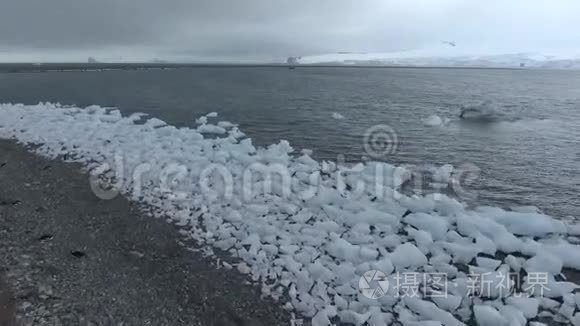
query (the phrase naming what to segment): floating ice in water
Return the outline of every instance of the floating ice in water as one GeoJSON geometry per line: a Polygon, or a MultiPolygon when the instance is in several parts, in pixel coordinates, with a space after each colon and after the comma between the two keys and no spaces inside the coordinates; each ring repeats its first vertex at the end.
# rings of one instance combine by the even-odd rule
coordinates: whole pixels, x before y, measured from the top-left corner
{"type": "MultiPolygon", "coordinates": [[[[215,118],[219,115],[218,114],[217,112],[211,112],[203,116],[202,116],[197,119],[196,120],[196,124],[200,124],[204,125],[208,123],[208,118],[215,118]]],[[[224,123],[226,123],[225,121],[224,123]]]]}
{"type": "Polygon", "coordinates": [[[423,123],[426,125],[431,126],[435,126],[440,125],[444,122],[443,121],[438,115],[432,115],[427,118],[423,119],[423,123]]]}
{"type": "Polygon", "coordinates": [[[450,119],[448,118],[442,118],[439,116],[434,114],[426,118],[422,119],[423,124],[427,126],[440,126],[448,124],[450,121],[450,119]]]}
{"type": "Polygon", "coordinates": [[[435,114],[433,114],[428,117],[421,120],[424,125],[433,127],[436,126],[444,126],[449,124],[451,120],[450,119],[445,117],[443,118],[435,114]]]}
{"type": "Polygon", "coordinates": [[[227,129],[235,127],[236,125],[228,121],[219,121],[217,125],[223,128],[225,128],[227,129]]]}
{"type": "Polygon", "coordinates": [[[216,124],[218,125],[208,124],[208,118],[214,118],[218,116],[218,112],[211,112],[197,119],[196,118],[196,123],[202,125],[197,128],[198,133],[211,134],[226,134],[227,130],[235,127],[235,125],[230,122],[226,121],[221,121],[216,124]]]}
{"type": "Polygon", "coordinates": [[[302,149],[301,151],[302,155],[309,156],[311,156],[313,154],[313,150],[309,149],[302,149]]]}
{"type": "Polygon", "coordinates": [[[341,120],[346,118],[341,114],[336,112],[335,112],[333,113],[332,114],[332,118],[337,120],[341,120]]]}
{"type": "MultiPolygon", "coordinates": [[[[558,312],[558,318],[574,321],[580,319],[574,309],[580,299],[573,295],[578,286],[555,275],[564,267],[580,269],[580,247],[567,241],[571,233],[578,234],[579,228],[554,219],[535,210],[508,211],[491,207],[472,209],[444,195],[406,196],[401,189],[409,171],[385,163],[369,162],[347,167],[333,162],[317,162],[306,151],[295,156],[289,142],[283,141],[264,148],[256,147],[232,123],[207,124],[207,116],[199,119],[199,129],[177,128],[155,118],[140,124],[141,115],[122,116],[120,111],[94,106],[85,109],[48,104],[30,106],[3,104],[0,108],[0,138],[14,138],[25,144],[36,144],[34,152],[53,159],[66,154],[67,160],[81,163],[88,171],[116,167],[120,156],[123,171],[114,171],[108,180],[127,196],[149,206],[153,214],[189,227],[181,231],[201,243],[207,255],[212,247],[228,252],[240,262],[224,264],[262,284],[262,293],[289,302],[285,304],[305,317],[313,317],[314,325],[326,325],[337,317],[344,323],[385,325],[397,321],[407,325],[462,325],[473,318],[481,325],[519,325],[532,318],[558,312]],[[359,288],[360,277],[372,269],[383,271],[392,285],[400,272],[446,273],[449,286],[444,290],[445,298],[432,300],[424,294],[439,289],[429,282],[411,298],[391,286],[384,297],[375,300],[364,297],[359,288]],[[469,297],[467,271],[493,273],[492,283],[512,289],[501,294],[497,289],[480,289],[481,298],[469,297]],[[544,283],[536,284],[530,273],[521,285],[501,281],[502,272],[545,273],[544,283]],[[218,137],[205,138],[202,132],[219,131],[218,137]],[[520,299],[521,291],[532,299],[520,299]],[[545,298],[537,294],[543,289],[545,298]]],[[[453,170],[450,165],[435,171],[437,181],[447,182],[453,170]]]]}
{"type": "Polygon", "coordinates": [[[481,103],[475,104],[463,105],[460,109],[460,118],[467,120],[485,122],[491,122],[501,120],[504,118],[504,114],[497,109],[489,99],[481,103]]]}
{"type": "Polygon", "coordinates": [[[208,120],[206,116],[203,116],[197,119],[196,120],[196,124],[207,124],[208,120]]]}
{"type": "Polygon", "coordinates": [[[216,134],[224,134],[227,132],[225,128],[217,125],[207,124],[203,124],[197,128],[197,131],[201,133],[216,134]]]}

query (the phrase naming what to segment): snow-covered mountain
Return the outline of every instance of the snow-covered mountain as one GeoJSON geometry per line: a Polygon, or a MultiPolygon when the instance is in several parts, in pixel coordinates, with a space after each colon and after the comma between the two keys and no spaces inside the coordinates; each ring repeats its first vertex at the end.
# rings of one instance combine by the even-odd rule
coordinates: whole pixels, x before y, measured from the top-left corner
{"type": "Polygon", "coordinates": [[[357,65],[391,65],[414,66],[441,66],[464,67],[522,67],[556,69],[580,69],[580,51],[557,51],[541,53],[537,52],[502,53],[475,54],[483,51],[466,51],[451,46],[428,50],[417,50],[382,53],[336,53],[308,56],[297,58],[297,64],[334,64],[357,65]]]}

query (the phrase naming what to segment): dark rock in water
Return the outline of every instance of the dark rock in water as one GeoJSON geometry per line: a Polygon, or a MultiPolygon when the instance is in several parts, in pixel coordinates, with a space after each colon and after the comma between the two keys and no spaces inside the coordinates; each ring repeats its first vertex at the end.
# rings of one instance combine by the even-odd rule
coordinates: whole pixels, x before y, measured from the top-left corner
{"type": "Polygon", "coordinates": [[[40,242],[41,241],[50,240],[54,237],[53,236],[52,234],[45,234],[39,237],[40,242]]]}
{"type": "Polygon", "coordinates": [[[4,201],[0,201],[0,206],[17,206],[22,203],[20,200],[8,201],[2,200],[4,201]]]}

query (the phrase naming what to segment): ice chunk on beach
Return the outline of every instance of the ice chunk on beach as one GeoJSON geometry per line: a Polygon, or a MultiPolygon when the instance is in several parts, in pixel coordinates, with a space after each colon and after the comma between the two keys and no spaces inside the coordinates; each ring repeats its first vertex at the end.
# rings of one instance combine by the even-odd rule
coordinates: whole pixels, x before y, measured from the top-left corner
{"type": "Polygon", "coordinates": [[[416,298],[410,297],[404,297],[403,300],[406,306],[411,310],[421,316],[425,320],[434,320],[441,321],[443,325],[450,326],[465,326],[465,324],[459,321],[450,313],[446,311],[440,309],[433,303],[428,301],[424,301],[416,298]]]}
{"type": "Polygon", "coordinates": [[[526,259],[520,258],[516,258],[516,257],[512,255],[508,255],[504,260],[504,264],[505,263],[510,266],[510,269],[517,273],[521,272],[520,271],[523,267],[525,260],[526,259]]]}
{"type": "Polygon", "coordinates": [[[477,325],[482,326],[491,326],[508,325],[508,324],[504,317],[500,314],[498,310],[490,306],[484,305],[476,305],[474,308],[474,312],[475,318],[477,325]]]}
{"type": "Polygon", "coordinates": [[[527,273],[549,273],[553,275],[559,275],[563,267],[563,263],[561,259],[554,255],[546,251],[541,251],[536,255],[525,262],[523,266],[527,273]]]}
{"type": "Polygon", "coordinates": [[[476,259],[477,265],[491,271],[495,271],[501,264],[502,262],[498,260],[488,258],[484,257],[477,257],[476,259]]]}
{"type": "Polygon", "coordinates": [[[419,229],[430,233],[434,241],[435,240],[440,240],[444,239],[446,234],[448,230],[448,224],[445,219],[434,216],[429,214],[421,213],[417,213],[415,214],[411,214],[404,218],[405,222],[419,229]]]}
{"type": "Polygon", "coordinates": [[[228,121],[219,121],[217,124],[218,126],[223,128],[228,129],[235,127],[236,125],[228,121]]]}
{"type": "Polygon", "coordinates": [[[527,319],[532,319],[536,317],[538,313],[539,309],[539,301],[537,298],[519,297],[510,297],[505,301],[509,304],[517,308],[521,311],[527,319]]]}
{"type": "Polygon", "coordinates": [[[313,317],[311,322],[312,326],[328,326],[332,325],[332,323],[329,318],[328,313],[326,310],[321,310],[313,317]]]}
{"type": "Polygon", "coordinates": [[[580,326],[580,312],[577,312],[570,321],[571,322],[573,326],[580,326]]]}
{"type": "MultiPolygon", "coordinates": [[[[262,288],[262,294],[291,301],[285,306],[323,326],[331,322],[390,324],[397,318],[404,325],[461,325],[454,317],[470,320],[473,311],[479,325],[519,324],[548,312],[537,312],[536,303],[551,310],[559,318],[573,322],[579,299],[575,294],[577,283],[561,280],[559,274],[563,268],[580,269],[580,249],[570,236],[580,232],[577,224],[559,221],[530,207],[510,211],[493,207],[471,208],[443,194],[420,196],[403,194],[402,186],[411,176],[410,170],[387,163],[367,161],[351,166],[314,160],[309,153],[296,154],[287,141],[264,147],[255,146],[233,123],[208,124],[209,114],[198,119],[195,128],[174,127],[154,117],[142,122],[140,113],[124,117],[119,110],[94,106],[85,109],[48,104],[22,105],[0,104],[0,138],[16,139],[44,157],[54,159],[66,154],[69,159],[118,187],[121,194],[138,200],[155,216],[188,228],[183,233],[198,241],[205,256],[213,256],[214,246],[232,255],[232,261],[217,264],[244,274],[262,288]],[[381,270],[394,285],[396,272],[447,273],[449,285],[447,298],[429,300],[421,290],[414,300],[400,300],[391,286],[378,301],[365,298],[359,288],[360,276],[371,270],[381,270]],[[502,292],[481,289],[481,298],[469,298],[467,275],[469,271],[491,273],[491,288],[506,287],[502,292]],[[531,272],[547,273],[545,298],[534,295],[528,300],[518,299],[514,290],[541,291],[540,285],[534,285],[531,272]],[[522,287],[503,281],[502,274],[523,270],[529,272],[522,287]],[[109,168],[119,153],[123,153],[124,174],[117,175],[109,168]],[[374,191],[356,191],[357,182],[373,185],[374,191]]],[[[452,166],[445,166],[433,171],[435,182],[448,183],[453,172],[452,166]]]]}
{"type": "Polygon", "coordinates": [[[406,243],[398,246],[395,250],[389,257],[394,266],[398,269],[402,269],[410,267],[418,267],[427,264],[427,259],[425,255],[414,245],[410,243],[406,243]]]}
{"type": "Polygon", "coordinates": [[[544,236],[550,233],[566,233],[567,228],[565,224],[550,217],[539,213],[525,212],[511,212],[493,207],[481,207],[477,209],[482,215],[487,216],[493,219],[497,222],[505,226],[507,230],[516,235],[539,236],[544,236]]]}
{"type": "Polygon", "coordinates": [[[451,294],[444,294],[446,295],[438,296],[433,296],[433,298],[432,299],[439,308],[445,310],[449,312],[453,312],[457,310],[461,304],[463,298],[460,296],[455,295],[451,294]]]}
{"type": "Polygon", "coordinates": [[[433,175],[433,181],[437,182],[438,183],[446,185],[450,182],[452,174],[454,170],[454,166],[450,164],[446,164],[436,169],[433,175]]]}
{"type": "Polygon", "coordinates": [[[217,126],[218,125],[207,124],[203,124],[197,128],[197,131],[201,133],[212,134],[224,134],[228,131],[223,127],[217,126]]]}
{"type": "Polygon", "coordinates": [[[145,125],[151,127],[159,127],[166,126],[166,123],[163,121],[159,119],[155,118],[151,118],[146,121],[145,125]]]}
{"type": "Polygon", "coordinates": [[[559,241],[542,244],[542,248],[561,260],[564,267],[573,268],[580,271],[580,246],[571,244],[567,242],[561,240],[559,241]]]}
{"type": "Polygon", "coordinates": [[[196,123],[199,124],[207,124],[208,120],[206,116],[203,116],[201,117],[197,119],[196,118],[196,123]]]}
{"type": "Polygon", "coordinates": [[[453,258],[453,262],[463,264],[467,264],[471,262],[481,251],[479,247],[475,245],[466,243],[452,243],[446,242],[442,245],[449,253],[453,258]]]}

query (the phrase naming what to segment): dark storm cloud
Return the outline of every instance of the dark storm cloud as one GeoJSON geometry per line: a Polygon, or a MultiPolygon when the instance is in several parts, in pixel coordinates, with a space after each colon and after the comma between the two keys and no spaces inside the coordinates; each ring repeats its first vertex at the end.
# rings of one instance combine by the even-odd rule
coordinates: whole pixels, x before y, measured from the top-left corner
{"type": "Polygon", "coordinates": [[[276,55],[296,51],[315,51],[340,50],[342,44],[356,44],[356,39],[351,39],[354,33],[364,29],[368,22],[368,5],[360,5],[353,1],[311,1],[307,2],[254,0],[242,1],[201,1],[175,0],[166,2],[149,0],[2,0],[0,15],[0,45],[4,50],[25,49],[58,49],[62,50],[107,47],[147,46],[168,49],[183,53],[217,55],[254,55],[258,53],[276,55]]]}
{"type": "Polygon", "coordinates": [[[463,45],[482,45],[496,48],[519,46],[524,50],[546,47],[568,47],[579,43],[578,28],[579,2],[572,0],[551,1],[547,0],[477,1],[447,0],[191,0],[0,0],[0,53],[25,53],[32,56],[44,54],[115,53],[137,58],[159,55],[174,55],[178,57],[230,57],[275,58],[289,55],[312,54],[339,51],[376,52],[427,47],[444,39],[453,39],[463,45]]]}
{"type": "Polygon", "coordinates": [[[178,17],[181,9],[180,4],[169,6],[150,1],[101,0],[97,1],[77,0],[1,0],[0,21],[0,43],[6,47],[62,48],[96,47],[100,46],[140,44],[158,39],[164,32],[165,22],[170,22],[178,17]]]}

